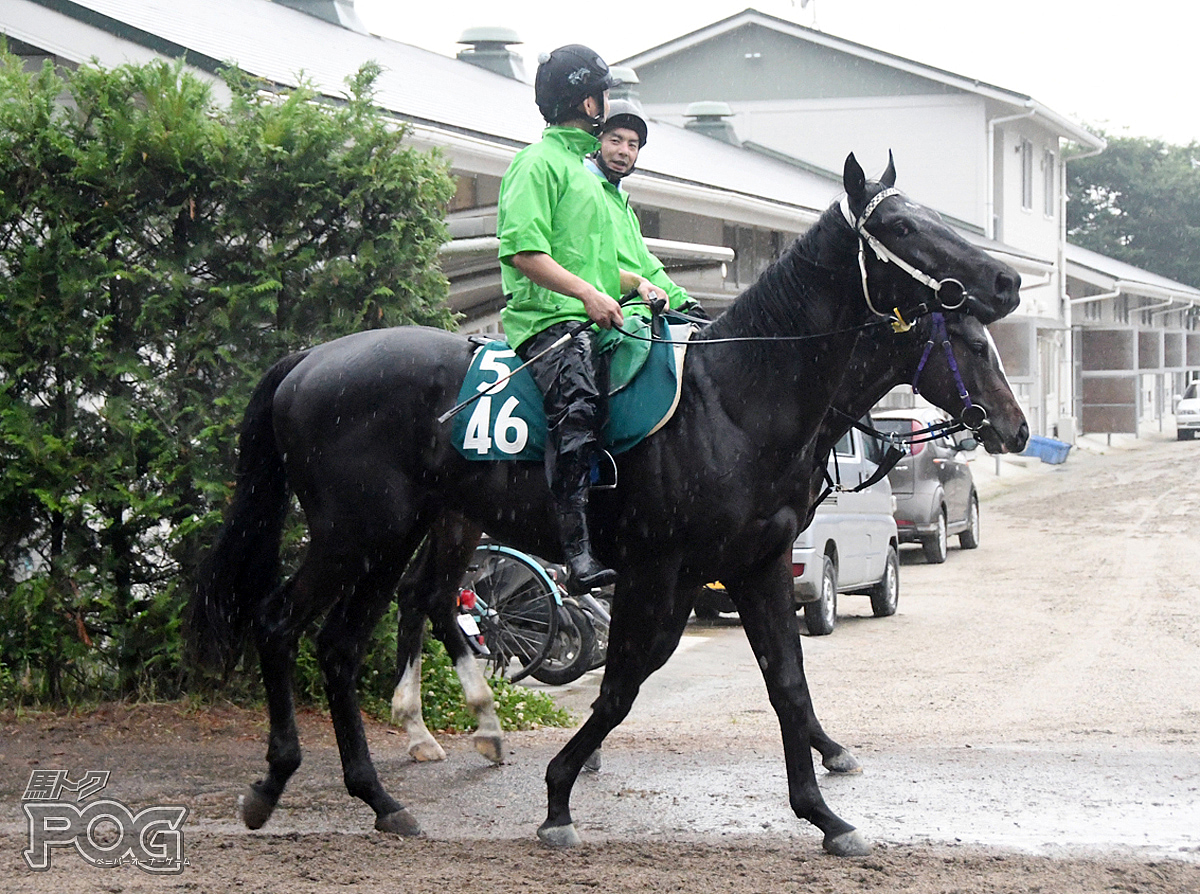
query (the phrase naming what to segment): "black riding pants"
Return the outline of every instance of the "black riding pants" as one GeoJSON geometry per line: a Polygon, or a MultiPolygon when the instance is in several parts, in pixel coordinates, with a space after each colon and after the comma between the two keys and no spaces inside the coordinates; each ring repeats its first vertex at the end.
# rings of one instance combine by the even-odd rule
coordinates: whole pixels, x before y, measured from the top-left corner
{"type": "MultiPolygon", "coordinates": [[[[604,403],[590,333],[585,331],[534,362],[529,369],[543,396],[548,426],[545,460],[547,480],[553,494],[559,501],[573,497],[586,485],[593,455],[600,441],[599,432],[603,424],[604,403]]],[[[552,325],[524,342],[516,350],[524,362],[539,353],[578,324],[569,322],[552,325]]]]}

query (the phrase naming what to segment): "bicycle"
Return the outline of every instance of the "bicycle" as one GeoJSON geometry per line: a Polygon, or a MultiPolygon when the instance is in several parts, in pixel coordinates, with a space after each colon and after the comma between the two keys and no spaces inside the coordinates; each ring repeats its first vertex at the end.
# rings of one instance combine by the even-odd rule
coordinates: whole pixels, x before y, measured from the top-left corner
{"type": "Polygon", "coordinates": [[[516,682],[535,672],[544,662],[558,633],[563,602],[559,588],[543,564],[525,553],[496,543],[485,543],[478,546],[460,585],[458,622],[473,650],[487,665],[489,674],[516,682]]]}

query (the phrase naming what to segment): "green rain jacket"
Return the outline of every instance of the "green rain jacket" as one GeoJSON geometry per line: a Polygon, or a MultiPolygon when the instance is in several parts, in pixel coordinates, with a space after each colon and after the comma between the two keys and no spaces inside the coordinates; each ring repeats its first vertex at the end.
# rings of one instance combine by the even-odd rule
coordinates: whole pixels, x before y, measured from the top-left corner
{"type": "Polygon", "coordinates": [[[499,192],[497,227],[502,284],[507,300],[501,318],[507,340],[514,348],[552,324],[588,319],[582,301],[536,285],[512,265],[512,255],[527,251],[546,253],[567,270],[619,301],[621,295],[617,243],[602,184],[582,164],[585,156],[599,147],[596,138],[575,127],[547,126],[540,141],[518,152],[502,179],[499,192]]]}
{"type": "MultiPolygon", "coordinates": [[[[663,264],[646,247],[637,216],[629,202],[629,194],[617,184],[611,183],[593,160],[588,158],[584,166],[602,185],[610,218],[609,225],[616,238],[619,269],[642,276],[665,293],[670,309],[677,309],[691,301],[687,293],[667,276],[663,264]]],[[[645,303],[630,303],[623,308],[626,323],[622,328],[638,335],[618,357],[610,371],[613,387],[619,387],[632,378],[641,367],[651,349],[648,340],[651,309],[645,303]]],[[[614,351],[626,338],[619,330],[601,330],[596,340],[597,348],[602,351],[614,351]]]]}
{"type": "MultiPolygon", "coordinates": [[[[671,309],[677,309],[691,300],[686,292],[669,278],[661,261],[647,249],[637,216],[629,202],[629,194],[619,186],[610,182],[593,160],[589,158],[585,162],[586,169],[599,179],[605,194],[607,207],[611,218],[611,226],[617,241],[617,252],[620,269],[642,276],[666,293],[671,309]]],[[[629,311],[635,310],[631,304],[629,311]]]]}

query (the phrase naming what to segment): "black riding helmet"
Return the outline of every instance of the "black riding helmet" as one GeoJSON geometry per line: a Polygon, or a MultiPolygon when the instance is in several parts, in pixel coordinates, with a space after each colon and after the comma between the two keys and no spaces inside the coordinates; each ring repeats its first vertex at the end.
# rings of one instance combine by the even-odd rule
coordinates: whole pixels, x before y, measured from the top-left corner
{"type": "Polygon", "coordinates": [[[610,101],[609,115],[601,129],[602,133],[619,127],[631,129],[637,133],[639,140],[639,148],[646,146],[648,135],[648,126],[641,109],[636,102],[625,99],[615,99],[610,101]]]}
{"type": "MultiPolygon", "coordinates": [[[[592,50],[582,45],[573,44],[560,47],[541,59],[535,78],[535,101],[545,120],[550,124],[556,124],[573,117],[588,117],[576,108],[589,96],[598,95],[621,82],[611,75],[608,65],[592,50]]],[[[596,128],[604,122],[603,108],[599,116],[590,119],[596,128]]]]}

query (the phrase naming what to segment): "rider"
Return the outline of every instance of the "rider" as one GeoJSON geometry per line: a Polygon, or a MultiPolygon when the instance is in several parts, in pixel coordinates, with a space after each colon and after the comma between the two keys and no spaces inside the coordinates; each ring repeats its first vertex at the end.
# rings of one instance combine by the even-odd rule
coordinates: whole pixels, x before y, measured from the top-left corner
{"type": "MultiPolygon", "coordinates": [[[[501,181],[497,228],[503,288],[507,299],[501,318],[508,341],[523,360],[531,359],[588,320],[605,329],[625,322],[617,297],[636,289],[645,301],[660,297],[662,291],[645,278],[622,270],[600,180],[584,169],[583,157],[599,148],[595,135],[607,116],[609,88],[618,83],[603,60],[588,47],[567,44],[542,59],[535,78],[535,100],[548,126],[539,141],[518,152],[501,181]]],[[[559,537],[571,574],[582,588],[602,586],[614,581],[617,574],[597,561],[592,553],[586,513],[593,460],[599,448],[598,429],[600,402],[590,334],[586,329],[531,364],[530,370],[543,395],[548,427],[545,462],[559,537]]]]}
{"type": "Polygon", "coordinates": [[[634,171],[641,148],[645,146],[648,138],[648,125],[640,107],[633,100],[615,99],[610,102],[609,113],[599,132],[599,148],[587,157],[586,167],[602,180],[609,210],[612,216],[612,228],[617,240],[618,258],[622,268],[640,274],[664,292],[670,308],[695,316],[708,318],[701,306],[667,276],[663,264],[647,249],[638,218],[630,204],[629,194],[621,187],[621,180],[634,171]]]}

